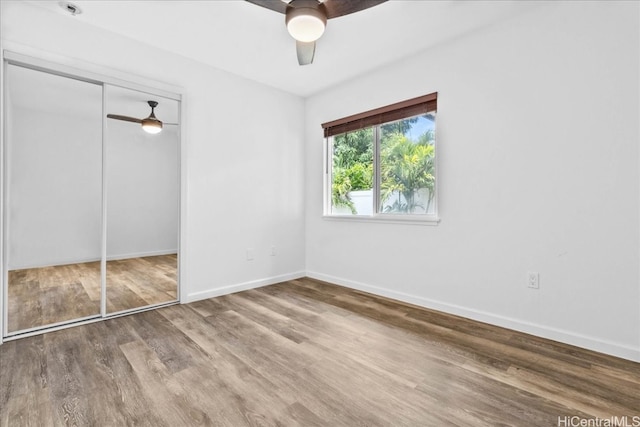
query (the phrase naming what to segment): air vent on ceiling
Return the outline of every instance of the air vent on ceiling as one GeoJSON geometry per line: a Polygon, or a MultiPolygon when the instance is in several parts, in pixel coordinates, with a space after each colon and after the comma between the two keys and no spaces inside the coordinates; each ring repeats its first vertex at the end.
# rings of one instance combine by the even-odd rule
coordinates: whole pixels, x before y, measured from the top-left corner
{"type": "Polygon", "coordinates": [[[63,1],[59,2],[59,6],[64,10],[73,16],[75,16],[82,13],[82,11],[79,7],[72,3],[63,1]]]}

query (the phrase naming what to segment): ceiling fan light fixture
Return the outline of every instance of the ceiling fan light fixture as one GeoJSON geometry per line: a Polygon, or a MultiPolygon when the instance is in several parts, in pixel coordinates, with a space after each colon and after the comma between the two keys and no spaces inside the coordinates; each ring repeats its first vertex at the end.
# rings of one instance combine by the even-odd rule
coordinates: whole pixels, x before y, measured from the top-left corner
{"type": "Polygon", "coordinates": [[[142,120],[141,124],[144,131],[150,134],[157,134],[161,132],[162,130],[162,122],[154,118],[150,117],[142,120]]]}
{"type": "Polygon", "coordinates": [[[318,40],[324,32],[327,19],[326,14],[321,11],[317,2],[314,0],[311,2],[305,2],[304,5],[287,8],[285,21],[289,34],[295,39],[302,42],[312,42],[318,40]]]}
{"type": "Polygon", "coordinates": [[[163,125],[161,121],[156,118],[155,113],[155,107],[157,107],[158,103],[157,101],[146,101],[151,108],[151,112],[149,116],[141,121],[142,129],[146,132],[150,134],[157,134],[161,132],[163,125]]]}

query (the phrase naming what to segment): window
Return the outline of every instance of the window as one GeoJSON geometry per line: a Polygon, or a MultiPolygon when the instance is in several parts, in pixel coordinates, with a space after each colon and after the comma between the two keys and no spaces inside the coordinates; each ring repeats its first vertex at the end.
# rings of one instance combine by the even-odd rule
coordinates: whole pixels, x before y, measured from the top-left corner
{"type": "Polygon", "coordinates": [[[437,92],[392,105],[323,124],[327,144],[325,214],[330,216],[383,219],[437,221],[436,162],[435,126],[437,92]]]}

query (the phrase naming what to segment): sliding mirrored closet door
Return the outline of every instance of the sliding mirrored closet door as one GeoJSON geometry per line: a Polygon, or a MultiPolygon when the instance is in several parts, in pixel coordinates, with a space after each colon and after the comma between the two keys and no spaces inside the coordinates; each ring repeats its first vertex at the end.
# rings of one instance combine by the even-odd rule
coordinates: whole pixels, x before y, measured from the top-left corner
{"type": "Polygon", "coordinates": [[[163,124],[161,133],[152,134],[142,131],[140,124],[123,120],[109,119],[107,123],[105,143],[106,193],[107,206],[106,219],[106,311],[111,313],[175,301],[177,297],[177,263],[179,219],[179,148],[178,121],[179,103],[175,100],[115,86],[105,85],[106,108],[108,113],[136,118],[144,118],[150,116],[151,108],[148,102],[156,103],[154,114],[163,124]]]}
{"type": "Polygon", "coordinates": [[[178,276],[180,212],[180,95],[89,73],[77,77],[75,70],[16,55],[20,60],[8,60],[5,52],[3,159],[2,165],[3,261],[3,337],[7,339],[87,321],[91,321],[177,302],[179,298],[178,276]],[[148,133],[142,127],[154,114],[158,121],[150,120],[158,132],[148,133]]]}
{"type": "Polygon", "coordinates": [[[100,315],[101,289],[102,210],[102,85],[87,82],[9,64],[6,69],[7,89],[5,99],[4,203],[5,235],[6,304],[8,311],[6,331],[12,333],[100,315]]]}

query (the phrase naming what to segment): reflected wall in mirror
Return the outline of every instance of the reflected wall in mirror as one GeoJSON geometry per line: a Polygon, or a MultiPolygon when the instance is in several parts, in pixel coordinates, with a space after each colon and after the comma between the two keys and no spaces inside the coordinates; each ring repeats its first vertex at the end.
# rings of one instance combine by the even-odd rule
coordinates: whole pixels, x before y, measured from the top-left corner
{"type": "Polygon", "coordinates": [[[102,210],[102,86],[14,65],[6,66],[5,120],[4,204],[5,220],[5,275],[8,319],[6,328],[9,333],[100,315],[101,292],[102,210]]]}
{"type": "Polygon", "coordinates": [[[139,123],[121,120],[107,119],[105,144],[106,196],[107,203],[106,222],[107,226],[106,309],[109,314],[177,300],[177,262],[179,227],[179,130],[177,125],[179,117],[179,101],[119,87],[105,85],[106,113],[142,119],[148,117],[151,111],[148,101],[156,101],[155,116],[164,123],[162,131],[154,135],[144,131],[139,123]]]}

